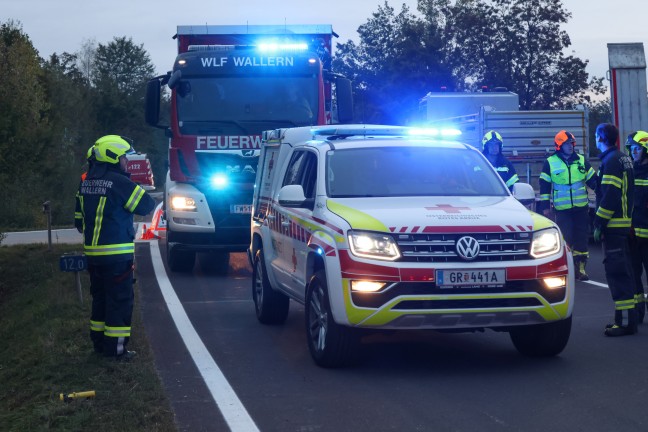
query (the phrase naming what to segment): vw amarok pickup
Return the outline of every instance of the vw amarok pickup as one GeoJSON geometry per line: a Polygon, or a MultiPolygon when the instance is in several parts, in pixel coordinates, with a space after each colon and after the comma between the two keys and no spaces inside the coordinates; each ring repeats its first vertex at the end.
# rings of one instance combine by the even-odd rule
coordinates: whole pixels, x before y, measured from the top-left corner
{"type": "Polygon", "coordinates": [[[413,129],[383,126],[349,125],[272,130],[264,133],[253,201],[251,239],[248,255],[253,266],[253,295],[258,321],[267,324],[282,324],[287,317],[290,299],[304,304],[308,347],[315,362],[322,367],[340,366],[355,358],[362,334],[370,330],[401,330],[478,331],[486,329],[509,332],[516,349],[528,356],[552,356],[562,352],[569,338],[574,297],[573,260],[555,223],[527,209],[520,200],[534,197],[529,184],[517,184],[512,195],[483,155],[472,146],[428,132],[418,136],[413,129]]]}

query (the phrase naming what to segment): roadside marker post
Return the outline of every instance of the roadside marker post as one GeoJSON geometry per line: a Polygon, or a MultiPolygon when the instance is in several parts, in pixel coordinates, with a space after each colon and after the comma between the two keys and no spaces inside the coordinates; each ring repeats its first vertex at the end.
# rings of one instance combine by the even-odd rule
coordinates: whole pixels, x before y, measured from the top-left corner
{"type": "Polygon", "coordinates": [[[61,255],[59,263],[60,270],[66,272],[74,272],[76,285],[77,290],[81,304],[83,304],[83,299],[81,283],[80,276],[80,272],[87,269],[87,260],[85,254],[80,254],[76,252],[72,252],[61,255]]]}

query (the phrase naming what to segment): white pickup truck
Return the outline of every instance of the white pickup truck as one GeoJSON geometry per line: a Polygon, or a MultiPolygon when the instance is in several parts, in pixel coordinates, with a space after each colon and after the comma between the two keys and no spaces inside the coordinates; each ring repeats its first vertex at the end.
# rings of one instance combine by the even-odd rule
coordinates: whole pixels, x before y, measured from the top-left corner
{"type": "Polygon", "coordinates": [[[520,201],[535,198],[529,184],[517,184],[512,195],[480,151],[438,131],[416,131],[408,128],[362,125],[277,129],[264,134],[253,200],[251,242],[247,253],[253,268],[253,296],[258,320],[265,324],[281,324],[286,320],[290,300],[305,304],[305,325],[310,353],[318,366],[338,367],[356,359],[362,335],[371,330],[396,329],[432,329],[440,331],[476,331],[486,329],[509,332],[516,349],[528,356],[552,356],[561,353],[569,339],[574,298],[574,282],[572,258],[555,223],[527,209],[520,201]]]}

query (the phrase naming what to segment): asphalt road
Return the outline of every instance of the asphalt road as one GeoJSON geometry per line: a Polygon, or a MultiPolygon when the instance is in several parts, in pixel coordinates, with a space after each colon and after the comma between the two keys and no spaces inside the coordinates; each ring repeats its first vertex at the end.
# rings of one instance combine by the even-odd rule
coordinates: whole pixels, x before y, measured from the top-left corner
{"type": "Polygon", "coordinates": [[[472,334],[444,334],[433,332],[377,334],[364,339],[364,363],[352,368],[332,370],[321,369],[312,362],[306,345],[303,308],[292,301],[288,321],[282,326],[264,326],[257,322],[251,297],[251,271],[244,254],[234,254],[227,277],[212,274],[198,263],[192,275],[164,271],[165,241],[158,243],[138,242],[136,247],[139,286],[146,329],[155,351],[157,365],[171,399],[180,431],[187,431],[445,431],[648,431],[648,324],[642,324],[638,335],[620,338],[605,338],[603,328],[612,318],[613,306],[603,273],[600,247],[592,246],[589,272],[593,283],[577,282],[573,327],[570,342],[561,356],[548,359],[529,359],[517,354],[507,334],[491,332],[472,334]]]}

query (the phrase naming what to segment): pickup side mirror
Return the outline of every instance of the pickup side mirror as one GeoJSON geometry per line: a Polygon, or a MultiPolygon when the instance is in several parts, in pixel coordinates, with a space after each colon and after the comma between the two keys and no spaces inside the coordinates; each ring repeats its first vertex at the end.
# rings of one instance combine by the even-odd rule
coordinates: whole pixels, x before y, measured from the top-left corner
{"type": "Polygon", "coordinates": [[[535,192],[530,184],[518,182],[513,185],[513,196],[524,205],[528,206],[535,203],[535,192]]]}
{"type": "Polygon", "coordinates": [[[280,189],[278,196],[279,205],[290,208],[308,208],[312,210],[314,207],[314,199],[308,199],[305,197],[303,187],[300,185],[286,185],[280,189]]]}

